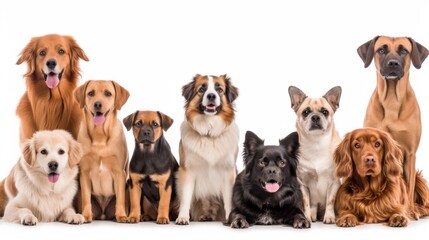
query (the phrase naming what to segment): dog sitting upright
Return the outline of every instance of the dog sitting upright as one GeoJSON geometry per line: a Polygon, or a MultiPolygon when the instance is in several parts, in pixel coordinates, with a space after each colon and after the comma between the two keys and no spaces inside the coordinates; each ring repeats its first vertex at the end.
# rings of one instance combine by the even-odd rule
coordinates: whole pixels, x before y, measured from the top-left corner
{"type": "Polygon", "coordinates": [[[177,216],[178,206],[175,200],[175,174],[179,167],[178,163],[172,153],[169,145],[163,135],[163,131],[167,131],[173,123],[173,119],[166,115],[158,111],[137,111],[123,119],[124,124],[129,131],[132,127],[135,140],[135,149],[130,164],[130,177],[129,181],[130,197],[130,207],[129,222],[134,223],[140,222],[141,216],[141,207],[143,204],[143,220],[153,220],[156,218],[158,224],[168,224],[171,217],[174,221],[177,216]]]}
{"type": "Polygon", "coordinates": [[[290,86],[289,91],[292,107],[297,115],[296,127],[299,135],[299,140],[300,146],[299,153],[298,176],[302,184],[301,188],[303,193],[305,214],[308,220],[314,221],[323,219],[324,224],[335,224],[334,204],[336,193],[340,185],[340,181],[335,174],[335,168],[333,160],[333,152],[341,140],[334,124],[333,115],[338,108],[342,89],[338,86],[331,89],[321,98],[308,98],[304,92],[294,86],[290,86]]]}

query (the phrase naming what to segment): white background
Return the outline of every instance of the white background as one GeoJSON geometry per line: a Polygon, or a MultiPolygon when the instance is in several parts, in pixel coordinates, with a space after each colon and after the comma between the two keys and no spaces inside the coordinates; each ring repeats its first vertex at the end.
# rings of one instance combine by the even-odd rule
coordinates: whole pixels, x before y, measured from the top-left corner
{"type": "MultiPolygon", "coordinates": [[[[20,154],[18,143],[19,121],[15,114],[16,106],[25,89],[24,75],[27,65],[15,65],[19,54],[32,37],[55,33],[73,36],[89,58],[90,62],[81,62],[82,75],[79,84],[89,79],[115,80],[131,92],[131,97],[119,113],[121,119],[137,110],[159,110],[173,118],[175,122],[166,135],[174,154],[178,158],[179,127],[184,115],[181,87],[190,81],[196,73],[218,75],[227,73],[240,91],[236,104],[236,120],[241,132],[240,153],[246,130],[252,130],[272,145],[295,129],[295,115],[291,107],[287,90],[290,85],[297,86],[311,97],[320,97],[333,86],[340,85],[343,91],[339,108],[334,118],[340,135],[362,126],[367,104],[376,82],[374,64],[366,70],[356,51],[357,47],[377,35],[409,36],[429,48],[429,3],[423,0],[393,1],[309,1],[130,1],[126,0],[116,1],[14,1],[0,1],[0,81],[1,85],[0,104],[0,178],[5,177],[16,162],[20,154]]],[[[210,237],[234,239],[272,237],[363,238],[361,237],[408,238],[422,232],[429,227],[428,219],[412,222],[406,229],[391,229],[380,224],[361,226],[349,230],[317,223],[310,230],[297,230],[282,226],[259,226],[244,230],[232,230],[219,223],[193,223],[189,226],[158,226],[153,223],[141,223],[137,225],[124,225],[111,222],[98,222],[81,226],[70,226],[60,223],[47,223],[32,227],[25,227],[0,221],[0,235],[53,237],[57,236],[65,239],[101,235],[109,238],[142,237],[156,236],[162,239],[169,237],[188,238],[205,238],[210,237]]],[[[417,153],[417,166],[429,180],[429,95],[426,88],[429,78],[429,63],[427,59],[420,70],[411,69],[411,83],[419,101],[422,114],[423,130],[420,147],[417,153]]],[[[131,154],[134,146],[131,132],[125,132],[131,154]]],[[[237,168],[242,170],[242,159],[240,155],[237,161],[237,168]]]]}

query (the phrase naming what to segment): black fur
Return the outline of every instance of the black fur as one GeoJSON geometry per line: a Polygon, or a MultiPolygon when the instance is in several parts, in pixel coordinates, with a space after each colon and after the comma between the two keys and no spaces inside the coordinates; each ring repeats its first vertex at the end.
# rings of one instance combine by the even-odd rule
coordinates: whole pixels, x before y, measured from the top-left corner
{"type": "Polygon", "coordinates": [[[232,228],[246,228],[254,224],[286,224],[291,225],[295,228],[310,228],[310,223],[305,217],[303,211],[303,201],[299,183],[296,175],[298,147],[299,147],[298,136],[296,132],[292,133],[285,138],[281,140],[279,146],[265,146],[264,141],[252,132],[247,130],[244,145],[243,156],[245,165],[245,169],[238,175],[233,190],[233,209],[229,215],[228,222],[232,228]],[[279,187],[276,192],[270,192],[264,188],[265,183],[277,183],[279,187]]]}

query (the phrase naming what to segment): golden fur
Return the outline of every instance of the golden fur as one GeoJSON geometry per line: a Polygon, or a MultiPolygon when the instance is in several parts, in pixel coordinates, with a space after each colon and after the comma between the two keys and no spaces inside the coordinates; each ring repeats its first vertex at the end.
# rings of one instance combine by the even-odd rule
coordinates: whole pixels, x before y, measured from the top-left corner
{"type": "Polygon", "coordinates": [[[83,110],[84,117],[81,124],[78,140],[82,145],[84,150],[84,154],[80,163],[81,210],[86,222],[90,222],[95,219],[115,218],[117,222],[127,222],[127,217],[125,203],[125,192],[126,180],[128,173],[128,153],[126,141],[121,121],[117,117],[117,112],[125,103],[129,96],[129,92],[117,83],[113,81],[94,80],[90,80],[75,90],[75,97],[80,106],[83,110]],[[95,197],[91,202],[91,196],[95,197]],[[116,199],[116,206],[113,204],[116,199]]]}
{"type": "Polygon", "coordinates": [[[34,132],[41,130],[63,129],[69,131],[76,140],[78,134],[80,122],[82,115],[77,104],[73,98],[73,92],[77,86],[79,73],[79,58],[89,62],[89,60],[85,53],[72,37],[53,34],[43,36],[31,38],[31,40],[23,50],[17,64],[27,63],[27,72],[25,75],[27,88],[18,105],[16,112],[21,121],[20,128],[20,141],[31,138],[34,132]],[[56,68],[51,70],[59,79],[59,84],[53,88],[49,88],[45,78],[48,73],[47,67],[49,59],[56,62],[56,68]]]}
{"type": "Polygon", "coordinates": [[[60,221],[73,224],[82,224],[84,220],[83,216],[76,213],[72,206],[73,199],[77,191],[78,185],[76,180],[78,172],[78,164],[82,155],[81,145],[74,140],[70,133],[63,130],[45,130],[36,132],[31,139],[27,139],[22,146],[22,156],[12,170],[9,175],[2,183],[2,193],[0,196],[1,202],[7,203],[6,208],[0,210],[4,215],[4,221],[17,222],[26,225],[34,225],[41,221],[60,221]],[[53,164],[57,164],[55,168],[52,168],[53,164]],[[50,175],[55,175],[55,179],[50,175]]]}

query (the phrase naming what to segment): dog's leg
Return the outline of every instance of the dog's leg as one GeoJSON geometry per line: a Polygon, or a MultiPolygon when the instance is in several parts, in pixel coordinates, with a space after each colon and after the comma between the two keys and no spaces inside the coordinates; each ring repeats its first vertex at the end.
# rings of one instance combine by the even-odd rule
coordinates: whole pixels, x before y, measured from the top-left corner
{"type": "Polygon", "coordinates": [[[340,184],[339,180],[334,180],[334,181],[328,189],[326,197],[326,204],[324,217],[323,222],[326,224],[334,224],[335,222],[335,217],[334,206],[335,202],[336,194],[340,186],[340,184]]]}
{"type": "Polygon", "coordinates": [[[58,220],[59,221],[64,222],[70,224],[82,224],[85,222],[85,218],[80,214],[77,214],[74,209],[70,206],[66,208],[60,216],[58,220]]]}
{"type": "Polygon", "coordinates": [[[416,158],[415,154],[410,151],[404,151],[404,174],[408,189],[408,193],[411,212],[413,218],[417,220],[420,218],[420,214],[418,212],[415,208],[415,190],[416,168],[416,158]]]}
{"type": "Polygon", "coordinates": [[[26,208],[22,208],[18,206],[15,202],[9,202],[9,203],[6,207],[4,217],[3,219],[6,221],[13,222],[17,222],[24,225],[28,225],[30,226],[38,224],[38,220],[31,211],[30,209],[26,208]]]}
{"type": "Polygon", "coordinates": [[[182,168],[179,168],[179,183],[181,186],[179,187],[180,205],[179,215],[177,219],[176,220],[176,224],[181,225],[188,225],[189,223],[189,217],[190,209],[192,201],[196,178],[192,172],[183,170],[182,168]]]}
{"type": "Polygon", "coordinates": [[[169,211],[171,196],[172,190],[172,186],[167,186],[167,182],[170,176],[170,171],[166,174],[161,175],[159,179],[158,180],[158,186],[160,198],[158,209],[157,223],[160,224],[168,224],[170,223],[169,216],[169,211]]]}
{"type": "Polygon", "coordinates": [[[309,190],[305,185],[301,185],[301,189],[300,187],[303,197],[303,206],[304,214],[306,218],[308,221],[312,221],[311,213],[310,200],[309,190]]]}
{"type": "Polygon", "coordinates": [[[140,181],[142,177],[138,174],[130,173],[130,176],[132,183],[129,190],[130,194],[130,209],[131,207],[130,213],[128,218],[128,222],[132,223],[136,223],[140,222],[141,216],[141,189],[139,185],[139,181],[140,181]]]}
{"type": "Polygon", "coordinates": [[[91,199],[91,181],[89,177],[89,171],[85,171],[87,172],[81,172],[80,177],[81,197],[81,201],[82,207],[81,205],[82,212],[83,217],[84,215],[85,221],[86,223],[94,221],[93,220],[92,208],[91,199]]]}
{"type": "Polygon", "coordinates": [[[227,220],[231,211],[232,205],[232,199],[233,187],[236,175],[234,170],[230,175],[225,178],[224,186],[222,189],[222,194],[225,212],[225,220],[227,220]]]}
{"type": "Polygon", "coordinates": [[[125,208],[125,196],[126,176],[125,171],[121,169],[119,171],[119,169],[113,171],[114,188],[116,197],[116,202],[115,211],[116,221],[120,223],[125,223],[127,222],[127,218],[125,208]]]}

